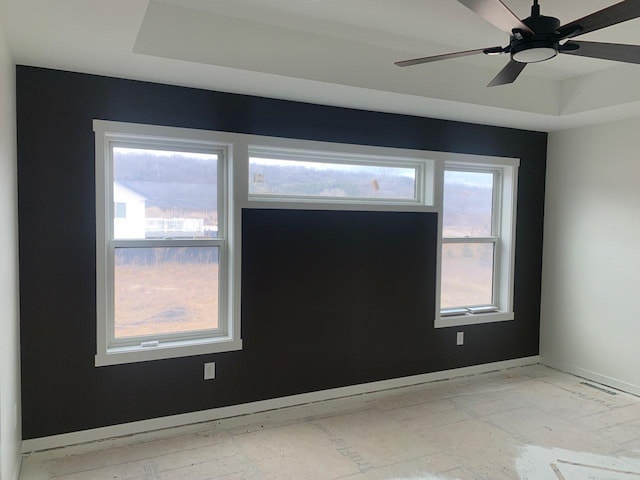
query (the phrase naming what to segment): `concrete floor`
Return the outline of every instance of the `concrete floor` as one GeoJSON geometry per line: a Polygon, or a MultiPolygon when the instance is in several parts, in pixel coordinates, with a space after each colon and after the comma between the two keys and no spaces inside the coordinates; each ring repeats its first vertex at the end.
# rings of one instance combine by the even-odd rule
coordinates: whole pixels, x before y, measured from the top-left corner
{"type": "Polygon", "coordinates": [[[346,398],[201,424],[179,429],[134,436],[32,454],[24,459],[21,480],[65,479],[203,480],[207,479],[246,480],[381,479],[408,480],[501,480],[505,479],[558,480],[640,480],[640,398],[621,392],[602,388],[591,382],[537,365],[346,398]]]}

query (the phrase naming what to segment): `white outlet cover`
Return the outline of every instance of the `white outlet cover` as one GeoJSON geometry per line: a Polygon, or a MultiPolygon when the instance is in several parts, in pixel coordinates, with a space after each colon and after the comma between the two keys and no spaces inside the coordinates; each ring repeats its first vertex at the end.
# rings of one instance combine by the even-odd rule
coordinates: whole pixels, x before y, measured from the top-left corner
{"type": "Polygon", "coordinates": [[[205,363],[204,366],[204,379],[207,380],[214,379],[215,377],[215,362],[211,362],[209,363],[205,363]]]}
{"type": "Polygon", "coordinates": [[[464,332],[457,332],[457,336],[456,343],[458,345],[463,345],[464,343],[464,332]]]}

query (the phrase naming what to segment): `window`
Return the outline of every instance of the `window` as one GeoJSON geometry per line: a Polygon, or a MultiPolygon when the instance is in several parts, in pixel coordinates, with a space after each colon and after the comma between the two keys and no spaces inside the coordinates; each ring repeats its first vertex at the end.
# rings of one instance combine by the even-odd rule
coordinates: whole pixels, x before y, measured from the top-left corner
{"type": "Polygon", "coordinates": [[[115,205],[114,218],[118,219],[122,218],[126,218],[126,203],[124,202],[115,202],[115,205]]]}
{"type": "Polygon", "coordinates": [[[436,328],[513,319],[513,289],[516,193],[519,159],[436,152],[421,152],[373,147],[336,145],[278,139],[271,139],[262,145],[248,145],[247,198],[249,202],[258,200],[275,208],[298,208],[349,209],[354,207],[372,210],[403,211],[430,211],[439,213],[440,228],[435,321],[436,328]],[[302,149],[308,143],[319,148],[302,149]]]}
{"type": "Polygon", "coordinates": [[[443,209],[441,310],[445,311],[465,307],[488,307],[494,305],[494,288],[495,254],[497,245],[495,208],[499,202],[498,196],[497,179],[500,175],[499,171],[465,171],[447,169],[444,174],[443,209]]]}
{"type": "Polygon", "coordinates": [[[513,280],[517,176],[519,161],[515,159],[287,139],[112,122],[94,120],[96,154],[97,366],[238,350],[243,346],[240,337],[240,276],[241,224],[234,221],[244,208],[266,208],[433,212],[439,220],[435,328],[513,319],[513,280]]]}
{"type": "Polygon", "coordinates": [[[357,155],[340,152],[322,152],[306,150],[295,150],[280,148],[249,147],[249,196],[253,199],[265,199],[305,201],[324,201],[340,203],[393,203],[418,204],[431,203],[425,200],[424,188],[426,171],[430,165],[423,160],[361,154],[357,155]]]}
{"type": "Polygon", "coordinates": [[[481,164],[446,162],[443,175],[442,192],[442,207],[439,314],[435,326],[447,326],[513,319],[512,294],[513,264],[513,246],[515,238],[515,191],[517,175],[517,162],[504,159],[491,164],[481,164]]]}
{"type": "Polygon", "coordinates": [[[227,192],[227,171],[229,149],[223,144],[190,137],[187,131],[95,121],[96,140],[97,244],[97,309],[98,327],[96,365],[105,365],[239,349],[239,340],[235,339],[229,300],[229,214],[227,192]]]}

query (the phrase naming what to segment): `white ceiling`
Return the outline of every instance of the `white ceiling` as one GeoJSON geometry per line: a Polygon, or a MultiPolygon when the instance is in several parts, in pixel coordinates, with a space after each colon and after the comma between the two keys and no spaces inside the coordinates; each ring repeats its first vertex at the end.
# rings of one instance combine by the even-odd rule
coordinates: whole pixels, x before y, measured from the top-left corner
{"type": "MultiPolygon", "coordinates": [[[[506,56],[492,57],[481,55],[404,68],[395,67],[392,62],[416,57],[507,44],[509,36],[453,0],[0,0],[0,23],[17,64],[32,65],[309,102],[547,131],[640,116],[640,66],[564,55],[542,64],[528,65],[515,84],[491,88],[485,86],[509,60],[506,56]]],[[[543,14],[557,16],[564,24],[613,4],[616,0],[540,0],[543,14]]],[[[580,37],[585,40],[640,44],[640,18],[580,37]]],[[[529,15],[531,0],[503,0],[521,19],[529,15]]]]}

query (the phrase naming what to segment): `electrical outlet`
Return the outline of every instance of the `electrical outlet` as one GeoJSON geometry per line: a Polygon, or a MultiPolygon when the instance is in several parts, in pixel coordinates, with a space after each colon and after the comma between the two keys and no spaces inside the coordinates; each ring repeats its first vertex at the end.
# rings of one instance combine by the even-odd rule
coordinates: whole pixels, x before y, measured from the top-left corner
{"type": "Polygon", "coordinates": [[[215,365],[214,361],[209,363],[205,363],[204,366],[204,380],[208,380],[216,378],[215,377],[215,365]]]}
{"type": "Polygon", "coordinates": [[[458,345],[459,346],[464,344],[464,332],[457,332],[456,345],[458,345]]]}

